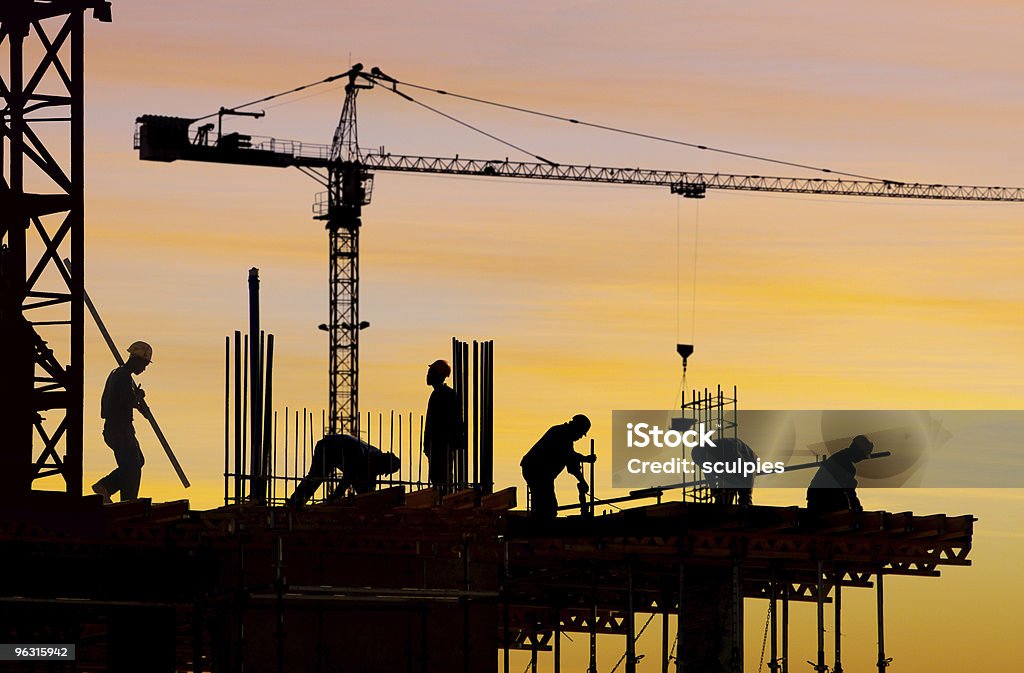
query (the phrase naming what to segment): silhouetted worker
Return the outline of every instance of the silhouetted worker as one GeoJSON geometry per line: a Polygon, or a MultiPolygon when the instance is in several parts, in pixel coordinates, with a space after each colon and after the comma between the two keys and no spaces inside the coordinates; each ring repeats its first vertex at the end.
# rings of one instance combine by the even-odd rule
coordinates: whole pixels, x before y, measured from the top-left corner
{"type": "Polygon", "coordinates": [[[556,518],[558,506],[554,488],[555,479],[564,470],[578,479],[577,489],[582,497],[589,489],[582,472],[582,463],[593,463],[597,456],[584,455],[576,452],[573,447],[574,442],[585,436],[591,427],[591,422],[585,415],[577,414],[569,422],[551,427],[521,460],[522,473],[530,491],[531,501],[531,517],[541,520],[550,520],[556,518]]]}
{"type": "MultiPolygon", "coordinates": [[[[748,508],[752,503],[753,474],[745,476],[741,473],[725,472],[720,474],[712,473],[703,475],[712,491],[713,500],[716,504],[737,505],[748,508]]],[[[715,447],[705,446],[697,446],[692,449],[692,458],[695,463],[703,464],[704,462],[734,464],[738,461],[755,463],[759,459],[751,447],[737,437],[721,437],[715,439],[715,447]]]]}
{"type": "Polygon", "coordinates": [[[426,376],[426,384],[434,389],[429,398],[424,426],[423,451],[429,461],[428,472],[430,483],[444,494],[449,491],[452,481],[453,457],[458,449],[462,436],[462,422],[461,411],[455,391],[444,382],[452,372],[449,364],[443,360],[438,360],[429,365],[426,376]]]}
{"type": "Polygon", "coordinates": [[[121,501],[137,499],[141,478],[141,472],[145,461],[133,427],[133,409],[139,409],[144,416],[149,416],[149,410],[144,400],[145,392],[135,385],[132,375],[141,374],[152,361],[152,347],[145,342],[136,341],[127,349],[129,356],[127,362],[113,370],[108,376],[101,399],[101,416],[104,420],[103,437],[106,444],[113,451],[117,467],[106,476],[92,486],[93,492],[102,496],[105,503],[111,502],[111,496],[119,492],[121,501]]]}
{"type": "Polygon", "coordinates": [[[857,481],[855,464],[869,457],[874,446],[866,436],[858,435],[852,441],[850,446],[839,451],[825,459],[810,482],[807,492],[807,508],[815,512],[852,511],[861,512],[863,508],[856,494],[857,481]]]}
{"type": "Polygon", "coordinates": [[[287,501],[289,505],[303,505],[335,470],[341,470],[343,477],[333,492],[328,496],[327,501],[335,501],[344,496],[350,487],[359,495],[375,490],[379,476],[395,473],[400,468],[400,459],[392,453],[384,453],[379,449],[348,434],[325,435],[316,444],[308,473],[301,481],[287,501]]]}

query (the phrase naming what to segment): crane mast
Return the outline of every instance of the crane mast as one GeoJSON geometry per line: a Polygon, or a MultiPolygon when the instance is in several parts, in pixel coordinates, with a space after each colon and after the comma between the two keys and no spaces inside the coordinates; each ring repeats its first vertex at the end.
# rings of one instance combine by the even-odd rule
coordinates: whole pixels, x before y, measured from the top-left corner
{"type": "Polygon", "coordinates": [[[326,208],[320,207],[316,217],[325,221],[329,239],[329,369],[328,432],[359,435],[358,381],[359,331],[369,324],[359,320],[359,238],[362,206],[369,203],[371,178],[362,165],[358,143],[356,99],[360,90],[371,88],[373,83],[363,84],[358,81],[362,66],[357,64],[348,73],[349,81],[345,88],[345,100],[330,151],[326,208]]]}

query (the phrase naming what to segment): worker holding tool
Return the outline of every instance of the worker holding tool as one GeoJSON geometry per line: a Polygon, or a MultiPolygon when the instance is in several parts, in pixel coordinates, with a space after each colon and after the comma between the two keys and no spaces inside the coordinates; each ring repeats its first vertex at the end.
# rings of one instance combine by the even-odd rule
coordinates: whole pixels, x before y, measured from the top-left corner
{"type": "Polygon", "coordinates": [[[874,445],[865,435],[859,435],[854,438],[849,446],[836,452],[823,461],[811,481],[807,493],[807,509],[819,513],[839,511],[847,511],[862,512],[863,508],[857,496],[856,464],[870,457],[874,445]]]}
{"type": "Polygon", "coordinates": [[[423,451],[429,462],[429,482],[444,495],[449,492],[452,480],[453,457],[459,448],[463,436],[461,411],[456,392],[444,382],[451,373],[451,366],[444,360],[438,360],[429,365],[426,376],[426,384],[433,389],[429,398],[424,426],[423,451]]]}
{"type": "Polygon", "coordinates": [[[583,475],[582,464],[596,462],[596,456],[577,453],[572,445],[588,433],[591,427],[591,422],[585,415],[577,414],[569,422],[551,427],[521,460],[521,468],[531,496],[531,515],[534,519],[544,521],[556,519],[558,506],[554,488],[554,480],[564,470],[577,478],[577,487],[581,498],[589,492],[589,488],[583,475]]]}
{"type": "Polygon", "coordinates": [[[103,438],[106,444],[113,451],[117,467],[91,487],[93,492],[103,497],[105,503],[110,503],[113,494],[120,492],[120,501],[137,499],[141,478],[141,472],[145,461],[133,426],[133,411],[138,408],[144,416],[149,416],[149,410],[144,398],[145,392],[136,385],[132,376],[141,374],[152,361],[152,348],[147,342],[137,341],[128,348],[129,358],[124,364],[114,369],[108,376],[101,399],[101,416],[104,420],[103,438]]]}

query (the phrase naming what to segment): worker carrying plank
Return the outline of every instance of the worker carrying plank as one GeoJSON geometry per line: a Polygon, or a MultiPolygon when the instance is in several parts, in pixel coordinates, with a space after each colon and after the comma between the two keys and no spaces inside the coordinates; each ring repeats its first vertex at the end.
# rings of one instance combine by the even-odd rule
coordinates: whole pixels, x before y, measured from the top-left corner
{"type": "Polygon", "coordinates": [[[316,444],[308,473],[301,481],[287,501],[290,506],[303,506],[321,485],[339,469],[342,473],[342,479],[326,500],[330,502],[343,498],[350,487],[358,494],[368,493],[375,489],[380,476],[391,474],[399,470],[400,458],[390,452],[385,452],[353,436],[345,434],[327,434],[316,444]]]}
{"type": "Polygon", "coordinates": [[[426,384],[433,389],[429,397],[423,433],[423,453],[428,458],[429,466],[428,474],[431,485],[438,489],[442,495],[449,493],[451,489],[454,456],[460,448],[463,437],[463,423],[457,393],[444,382],[451,375],[451,367],[445,360],[438,360],[429,365],[426,376],[426,384]]]}
{"type": "Polygon", "coordinates": [[[582,464],[596,462],[596,456],[577,453],[573,447],[574,442],[585,436],[591,427],[591,422],[585,415],[577,414],[569,422],[551,427],[521,460],[522,473],[530,491],[531,501],[531,516],[538,520],[550,520],[556,518],[558,506],[554,488],[554,481],[563,470],[576,477],[578,490],[581,496],[589,492],[589,488],[583,475],[582,464]]]}
{"type": "Polygon", "coordinates": [[[847,511],[862,512],[863,508],[856,493],[857,482],[856,477],[856,463],[869,458],[874,447],[873,443],[864,435],[858,435],[852,440],[850,445],[825,459],[810,482],[807,492],[807,506],[809,510],[820,513],[839,511],[847,511]]]}
{"type": "Polygon", "coordinates": [[[103,437],[106,444],[113,451],[117,467],[106,476],[92,486],[93,492],[103,497],[104,503],[110,503],[113,495],[120,492],[120,501],[137,499],[145,459],[137,439],[133,423],[134,410],[138,408],[144,416],[150,415],[145,399],[145,392],[134,383],[133,375],[141,375],[152,361],[152,348],[147,342],[135,341],[127,350],[129,357],[125,363],[111,371],[107,378],[101,400],[101,416],[104,420],[103,437]]]}

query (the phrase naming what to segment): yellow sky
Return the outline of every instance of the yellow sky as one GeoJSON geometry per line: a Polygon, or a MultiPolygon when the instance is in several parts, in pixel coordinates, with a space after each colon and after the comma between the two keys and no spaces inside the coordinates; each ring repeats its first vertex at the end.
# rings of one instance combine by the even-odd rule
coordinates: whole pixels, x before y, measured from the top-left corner
{"type": "MultiPolygon", "coordinates": [[[[862,3],[855,8],[799,3],[647,3],[644,11],[576,2],[491,6],[460,3],[199,3],[117,2],[112,25],[89,25],[87,104],[87,285],[118,341],[146,338],[155,346],[154,364],[140,379],[195,486],[183,492],[147,430],[140,433],[148,459],[142,493],[215,507],[221,497],[224,334],[245,327],[246,270],[261,268],[264,325],[277,336],[276,397],[280,406],[323,408],[326,396],[326,341],[315,325],[326,321],[326,234],[309,212],[316,185],[296,172],[228,166],[140,163],[129,149],[132,121],[143,113],[195,116],[342,71],[352,58],[403,79],[603,123],[841,170],[911,181],[1022,185],[1024,44],[1018,39],[1024,9],[998,2],[862,3]]],[[[591,415],[599,448],[607,440],[611,409],[673,407],[679,384],[678,341],[695,343],[690,385],[737,385],[745,408],[1024,408],[1022,206],[713,193],[697,205],[656,189],[525,183],[380,174],[364,218],[362,261],[363,300],[362,409],[422,412],[424,364],[447,354],[450,336],[496,340],[497,481],[518,486],[517,459],[546,427],[581,411],[591,415]]],[[[1024,548],[1016,521],[1024,511],[1018,492],[920,492],[865,495],[869,507],[980,515],[973,569],[953,569],[941,580],[893,579],[888,645],[899,671],[929,673],[994,667],[1024,654],[1003,607],[1022,598],[1010,563],[1024,548]]],[[[562,126],[423,94],[422,99],[556,161],[777,175],[794,174],[791,169],[562,126]]],[[[397,153],[525,158],[377,90],[360,97],[361,139],[397,153]]],[[[253,133],[328,143],[342,102],[335,89],[235,126],[253,133]]],[[[98,397],[110,358],[96,334],[87,334],[87,480],[113,466],[99,436],[98,397]]],[[[868,669],[873,657],[873,621],[869,593],[849,598],[848,640],[859,642],[849,661],[868,669]]],[[[748,604],[748,662],[758,658],[764,606],[748,604]]],[[[804,659],[813,655],[809,610],[794,638],[804,659]]],[[[772,493],[763,498],[796,504],[801,494],[772,493]]],[[[598,490],[610,494],[608,474],[598,469],[598,490]]]]}

